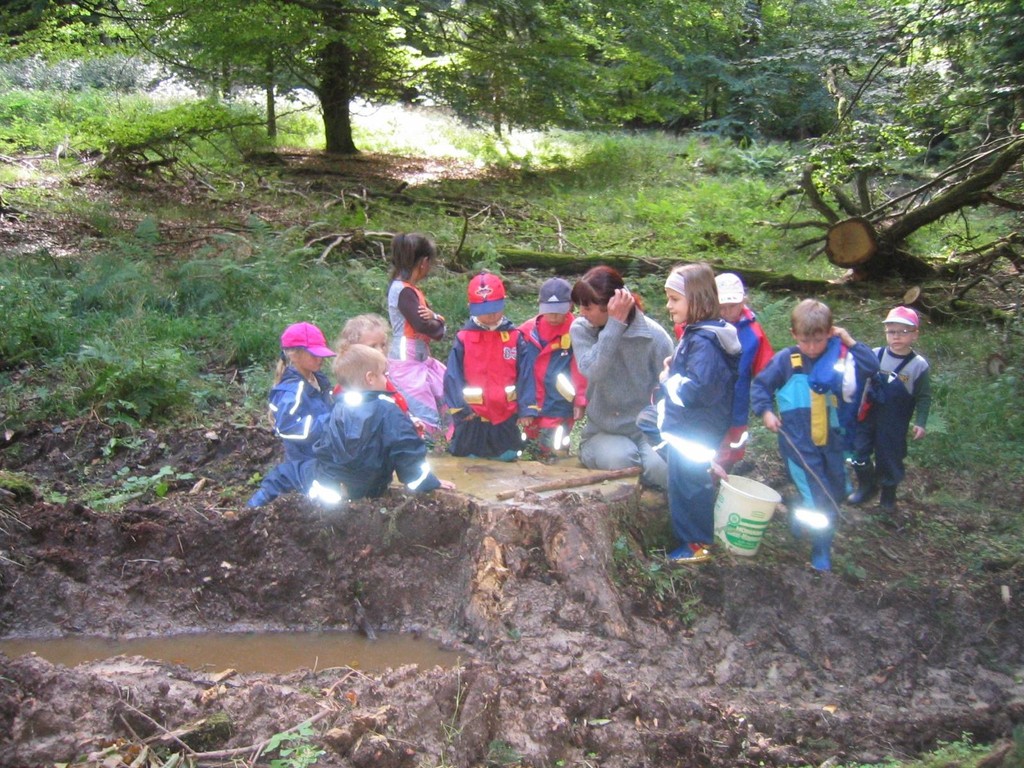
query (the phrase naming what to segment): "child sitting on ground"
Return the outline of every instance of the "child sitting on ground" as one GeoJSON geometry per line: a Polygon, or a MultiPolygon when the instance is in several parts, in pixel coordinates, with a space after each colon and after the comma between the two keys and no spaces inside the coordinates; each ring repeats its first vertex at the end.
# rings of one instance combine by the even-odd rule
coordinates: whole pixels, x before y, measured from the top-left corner
{"type": "Polygon", "coordinates": [[[523,403],[534,403],[533,381],[526,366],[520,364],[526,353],[526,343],[521,333],[504,314],[505,289],[500,277],[489,273],[482,273],[472,278],[467,289],[470,318],[456,336],[448,359],[444,382],[445,402],[455,424],[448,448],[452,455],[515,461],[522,451],[523,441],[518,419],[531,416],[523,403]]]}
{"type": "Polygon", "coordinates": [[[838,504],[845,496],[846,483],[845,462],[838,412],[840,400],[850,401],[857,390],[857,376],[872,376],[878,369],[878,360],[867,345],[854,340],[846,330],[833,325],[831,309],[819,300],[805,299],[791,313],[791,332],[797,343],[778,352],[752,383],[751,403],[754,413],[762,418],[765,427],[779,435],[780,453],[805,508],[792,510],[793,529],[799,533],[806,527],[812,536],[811,564],[817,571],[831,570],[831,547],[838,516],[838,504]]]}
{"type": "Polygon", "coordinates": [[[541,461],[550,459],[569,445],[570,433],[575,422],[582,418],[586,403],[586,380],[579,371],[572,352],[570,329],[573,320],[570,283],[555,276],[543,283],[539,295],[539,314],[523,323],[519,329],[526,342],[527,353],[521,363],[533,377],[535,401],[526,405],[530,416],[524,420],[524,432],[529,440],[537,441],[541,461]]]}
{"type": "Polygon", "coordinates": [[[274,383],[268,397],[268,408],[275,432],[283,440],[286,462],[313,458],[313,445],[319,436],[322,423],[330,413],[333,403],[329,379],[320,370],[324,358],[334,356],[334,351],[327,347],[325,336],[318,327],[310,323],[302,322],[287,326],[281,337],[281,354],[276,366],[274,383]]]}
{"type": "Polygon", "coordinates": [[[406,413],[401,410],[387,389],[387,358],[378,350],[357,343],[336,356],[332,370],[344,392],[338,399],[314,448],[315,459],[282,463],[269,473],[248,503],[248,507],[259,507],[290,491],[302,491],[312,499],[328,505],[385,493],[395,474],[410,492],[425,492],[440,488],[453,489],[453,484],[438,479],[431,471],[426,459],[427,448],[406,413]]]}
{"type": "Polygon", "coordinates": [[[881,370],[867,385],[855,432],[853,464],[859,487],[847,499],[852,504],[862,504],[870,500],[881,486],[880,509],[889,512],[895,511],[896,488],[905,476],[904,460],[907,454],[907,433],[913,421],[912,433],[915,440],[925,437],[931,399],[929,362],[912,348],[919,337],[919,317],[913,309],[899,306],[890,311],[884,321],[887,346],[874,348],[881,370]],[[872,453],[876,462],[872,466],[872,453]]]}
{"type": "MultiPolygon", "coordinates": [[[[345,324],[335,343],[335,349],[339,354],[356,344],[363,344],[387,354],[390,340],[389,335],[390,327],[382,316],[372,313],[351,317],[345,324]]],[[[419,418],[411,414],[408,402],[404,395],[396,388],[389,375],[387,382],[387,390],[394,398],[399,407],[408,414],[421,437],[428,435],[427,425],[419,418]]],[[[332,393],[336,398],[344,392],[341,384],[336,384],[332,393]]]]}

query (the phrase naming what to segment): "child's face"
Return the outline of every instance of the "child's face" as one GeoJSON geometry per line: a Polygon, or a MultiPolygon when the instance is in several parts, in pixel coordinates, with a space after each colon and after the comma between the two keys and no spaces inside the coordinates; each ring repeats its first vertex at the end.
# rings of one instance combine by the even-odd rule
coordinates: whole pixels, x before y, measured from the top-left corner
{"type": "Polygon", "coordinates": [[[797,333],[794,329],[791,332],[797,344],[799,351],[804,355],[810,358],[817,358],[823,353],[832,333],[817,332],[809,334],[797,333]]]}
{"type": "Polygon", "coordinates": [[[684,295],[673,289],[666,288],[666,307],[671,320],[675,324],[686,324],[688,315],[688,300],[684,295]]]}
{"type": "Polygon", "coordinates": [[[365,378],[368,390],[377,391],[385,391],[387,388],[387,374],[386,367],[382,367],[381,369],[367,372],[365,378]]]}
{"type": "Polygon", "coordinates": [[[503,316],[503,312],[499,311],[486,314],[476,315],[476,321],[480,324],[489,327],[496,327],[501,321],[503,316]]]}
{"type": "Polygon", "coordinates": [[[290,358],[293,367],[301,374],[308,377],[313,373],[320,370],[324,359],[316,356],[312,354],[307,350],[303,348],[294,351],[290,358]]]}
{"type": "Polygon", "coordinates": [[[387,355],[387,334],[385,330],[377,328],[365,332],[360,339],[360,343],[378,350],[387,355]]]}
{"type": "Polygon", "coordinates": [[[885,323],[885,329],[886,339],[889,349],[894,353],[898,355],[906,355],[911,351],[914,344],[918,338],[919,329],[914,327],[899,323],[885,323]]]}
{"type": "Polygon", "coordinates": [[[736,324],[742,316],[744,305],[741,301],[740,303],[725,303],[719,304],[719,315],[722,320],[732,324],[736,324]]]}
{"type": "Polygon", "coordinates": [[[553,326],[558,326],[562,324],[566,317],[567,313],[543,313],[542,318],[549,324],[553,326]]]}

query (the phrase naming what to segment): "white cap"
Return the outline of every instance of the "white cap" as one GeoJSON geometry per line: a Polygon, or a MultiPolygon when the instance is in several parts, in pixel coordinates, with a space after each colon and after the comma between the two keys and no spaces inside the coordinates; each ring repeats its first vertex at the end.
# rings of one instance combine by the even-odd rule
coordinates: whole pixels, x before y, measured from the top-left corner
{"type": "Polygon", "coordinates": [[[726,273],[718,274],[715,279],[718,295],[718,300],[720,304],[733,304],[744,302],[745,292],[744,286],[739,276],[733,273],[726,273]]]}

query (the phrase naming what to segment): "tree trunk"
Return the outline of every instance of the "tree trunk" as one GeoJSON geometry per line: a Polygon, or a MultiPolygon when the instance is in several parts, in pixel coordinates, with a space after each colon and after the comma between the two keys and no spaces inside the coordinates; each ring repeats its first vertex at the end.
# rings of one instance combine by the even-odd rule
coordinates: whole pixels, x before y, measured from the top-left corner
{"type": "MultiPolygon", "coordinates": [[[[843,211],[860,214],[841,220],[823,199],[813,182],[810,170],[806,170],[800,184],[810,203],[830,224],[826,237],[825,250],[830,262],[837,266],[850,269],[853,279],[876,279],[895,276],[916,279],[936,275],[933,265],[907,251],[906,241],[914,232],[966,207],[977,206],[991,199],[989,188],[998,182],[1024,155],[1024,138],[1014,138],[996,149],[979,154],[978,159],[952,168],[924,186],[871,211],[857,211],[857,204],[837,193],[837,199],[845,200],[843,211]],[[926,192],[940,181],[956,174],[964,174],[960,180],[946,187],[923,204],[895,213],[888,213],[900,200],[926,192]],[[989,161],[978,169],[982,159],[989,161]]],[[[862,206],[866,201],[864,194],[858,194],[862,206]]],[[[858,179],[858,185],[864,187],[865,179],[858,179]]]]}
{"type": "Polygon", "coordinates": [[[322,52],[318,66],[319,74],[319,82],[317,93],[321,106],[325,128],[326,152],[347,155],[357,154],[358,150],[355,145],[352,133],[350,106],[352,95],[351,79],[352,53],[348,45],[340,39],[327,43],[322,52]]]}
{"type": "Polygon", "coordinates": [[[266,118],[267,134],[269,138],[273,139],[277,138],[278,132],[276,118],[276,95],[273,58],[268,56],[267,77],[265,84],[266,118]]]}

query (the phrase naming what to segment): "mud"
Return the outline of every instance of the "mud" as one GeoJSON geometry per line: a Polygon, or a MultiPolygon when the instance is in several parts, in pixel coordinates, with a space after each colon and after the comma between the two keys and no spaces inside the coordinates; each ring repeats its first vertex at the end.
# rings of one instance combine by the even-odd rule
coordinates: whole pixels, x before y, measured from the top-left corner
{"type": "MultiPolygon", "coordinates": [[[[969,572],[927,549],[923,526],[939,512],[916,506],[898,535],[862,513],[848,511],[837,545],[837,569],[829,575],[808,570],[805,547],[791,540],[784,520],[774,520],[757,558],[741,558],[719,551],[712,563],[671,575],[657,553],[665,541],[663,499],[630,485],[525,495],[504,503],[451,492],[360,501],[342,513],[323,511],[294,496],[257,510],[245,509],[249,478],[271,465],[279,448],[261,426],[225,425],[145,436],[127,449],[105,426],[85,420],[10,436],[0,453],[0,467],[29,477],[29,489],[0,498],[0,633],[2,637],[88,635],[135,637],[194,631],[346,629],[412,633],[460,654],[463,662],[451,669],[399,666],[374,675],[349,668],[304,669],[288,674],[230,674],[127,656],[62,668],[36,657],[0,658],[0,766],[33,766],[80,760],[96,765],[161,765],[178,751],[198,765],[267,764],[280,753],[263,750],[269,738],[311,720],[311,734],[291,744],[321,750],[320,766],[697,766],[818,765],[827,760],[867,763],[918,754],[969,733],[982,744],[1007,737],[1024,719],[1024,623],[1018,595],[1024,594],[1019,564],[994,559],[969,572]],[[151,477],[164,465],[191,471],[194,477],[171,477],[163,497],[150,490],[114,513],[83,494],[84,487],[120,488],[127,473],[151,477]]],[[[780,488],[779,467],[753,462],[750,474],[780,488]]],[[[910,484],[933,481],[919,473],[910,484]]]]}

